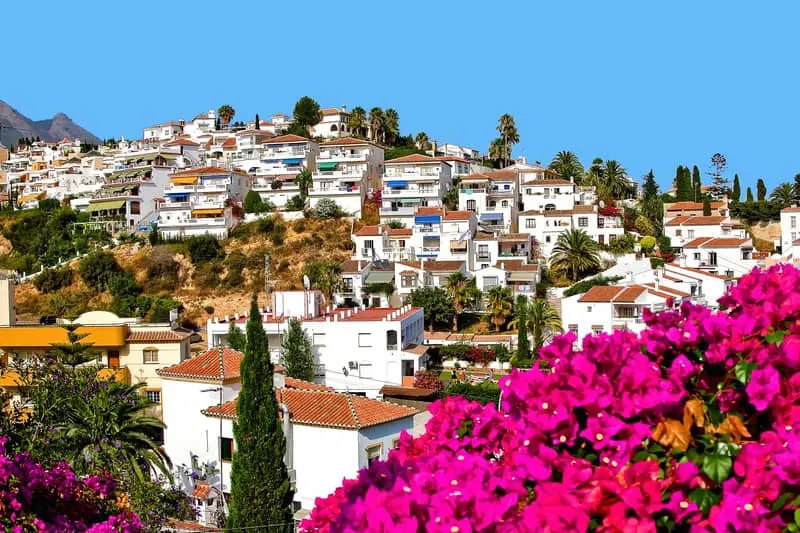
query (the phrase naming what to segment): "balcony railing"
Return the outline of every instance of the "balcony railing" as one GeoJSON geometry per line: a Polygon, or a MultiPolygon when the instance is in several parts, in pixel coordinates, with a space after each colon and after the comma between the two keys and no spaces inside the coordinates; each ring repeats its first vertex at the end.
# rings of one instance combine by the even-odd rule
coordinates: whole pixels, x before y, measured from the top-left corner
{"type": "Polygon", "coordinates": [[[490,260],[491,256],[490,254],[486,253],[478,253],[477,255],[477,259],[480,260],[490,260]]]}
{"type": "Polygon", "coordinates": [[[414,215],[415,207],[399,207],[397,208],[381,208],[380,213],[381,216],[409,216],[414,215]]]}
{"type": "Polygon", "coordinates": [[[317,159],[324,160],[364,160],[368,157],[366,153],[355,154],[345,153],[320,153],[317,159]]]}

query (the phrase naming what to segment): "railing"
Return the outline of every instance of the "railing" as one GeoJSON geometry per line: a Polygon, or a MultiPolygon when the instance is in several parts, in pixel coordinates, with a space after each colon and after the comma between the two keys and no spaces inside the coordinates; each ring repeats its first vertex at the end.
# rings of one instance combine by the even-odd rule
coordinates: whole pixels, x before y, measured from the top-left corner
{"type": "Polygon", "coordinates": [[[308,152],[305,150],[265,150],[261,152],[261,159],[284,158],[304,158],[308,152]]]}
{"type": "Polygon", "coordinates": [[[325,365],[323,364],[314,364],[314,377],[325,377],[325,365]]]}
{"type": "Polygon", "coordinates": [[[458,192],[466,194],[479,193],[486,193],[488,189],[484,188],[460,188],[458,192]]]}
{"type": "Polygon", "coordinates": [[[435,226],[429,225],[431,226],[421,225],[415,225],[414,228],[417,232],[424,233],[429,233],[438,232],[440,228],[437,226],[439,225],[435,226]]]}
{"type": "Polygon", "coordinates": [[[366,153],[360,154],[338,153],[320,153],[317,159],[324,160],[336,159],[355,160],[364,160],[368,157],[366,153]]]}
{"type": "Polygon", "coordinates": [[[390,216],[394,215],[397,216],[406,216],[414,214],[415,208],[413,207],[402,207],[400,208],[381,208],[380,213],[381,215],[390,216]]]}
{"type": "Polygon", "coordinates": [[[362,178],[366,171],[364,170],[358,170],[346,171],[342,170],[330,171],[319,171],[319,170],[314,173],[314,176],[336,177],[341,178],[350,178],[355,177],[362,178]]]}
{"type": "Polygon", "coordinates": [[[414,189],[410,188],[404,189],[400,188],[396,189],[390,188],[385,188],[383,192],[384,196],[398,195],[421,196],[433,196],[438,195],[438,191],[434,189],[414,189]]]}
{"type": "Polygon", "coordinates": [[[516,251],[510,252],[506,251],[502,251],[498,253],[499,258],[500,257],[527,257],[528,253],[524,251],[516,251]]]}
{"type": "Polygon", "coordinates": [[[361,256],[367,258],[372,258],[374,253],[374,249],[372,248],[365,248],[361,249],[361,256]]]}
{"type": "Polygon", "coordinates": [[[437,253],[441,250],[439,246],[435,247],[422,247],[422,252],[425,253],[437,253]]]}
{"type": "Polygon", "coordinates": [[[477,254],[477,259],[480,260],[490,260],[491,257],[490,254],[479,254],[481,253],[477,254]]]}
{"type": "Polygon", "coordinates": [[[361,191],[358,187],[340,187],[319,188],[309,189],[309,195],[314,196],[323,196],[327,194],[335,194],[339,195],[344,194],[350,194],[359,195],[361,191]]]}

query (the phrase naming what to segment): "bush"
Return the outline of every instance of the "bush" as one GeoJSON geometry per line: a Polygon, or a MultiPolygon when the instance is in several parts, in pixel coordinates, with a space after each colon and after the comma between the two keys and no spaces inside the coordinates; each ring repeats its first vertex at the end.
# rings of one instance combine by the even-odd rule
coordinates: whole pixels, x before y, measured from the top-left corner
{"type": "Polygon", "coordinates": [[[314,216],[319,219],[324,219],[337,218],[343,215],[337,203],[329,198],[322,198],[316,205],[314,209],[314,216]]]}
{"type": "Polygon", "coordinates": [[[656,238],[651,236],[647,236],[642,238],[639,244],[643,253],[650,253],[654,248],[656,244],[656,238]]]}
{"type": "Polygon", "coordinates": [[[650,264],[652,269],[656,269],[661,267],[665,265],[665,261],[664,258],[658,257],[650,257],[649,260],[650,260],[650,264]]]}
{"type": "Polygon", "coordinates": [[[586,292],[591,288],[595,286],[606,286],[623,279],[622,276],[615,276],[609,277],[597,276],[599,277],[583,280],[573,285],[564,291],[563,297],[569,297],[578,294],[582,294],[586,292]]]}
{"type": "Polygon", "coordinates": [[[672,248],[671,243],[671,238],[665,235],[659,238],[659,248],[662,253],[667,253],[671,252],[672,248]]]}
{"type": "Polygon", "coordinates": [[[212,236],[208,235],[190,237],[187,241],[187,247],[191,260],[194,265],[210,262],[220,257],[223,253],[219,241],[212,236]]]}
{"type": "Polygon", "coordinates": [[[286,211],[299,211],[303,210],[305,206],[305,202],[299,195],[295,195],[289,199],[286,203],[285,207],[286,211]]]}
{"type": "Polygon", "coordinates": [[[497,404],[500,398],[500,387],[495,383],[488,381],[475,385],[467,383],[455,382],[451,382],[445,392],[445,396],[461,396],[469,400],[475,401],[481,404],[497,404]]]}
{"type": "Polygon", "coordinates": [[[56,199],[52,198],[47,198],[38,202],[38,208],[43,211],[53,211],[60,208],[61,206],[60,202],[56,199]]]}
{"type": "Polygon", "coordinates": [[[149,258],[147,269],[147,279],[146,284],[150,292],[167,291],[173,291],[177,286],[179,282],[179,264],[174,260],[172,250],[166,246],[159,246],[154,248],[149,258]]]}
{"type": "Polygon", "coordinates": [[[415,373],[414,387],[423,389],[427,389],[435,391],[443,391],[444,387],[439,377],[439,373],[434,371],[422,370],[415,373]]]}
{"type": "Polygon", "coordinates": [[[470,344],[460,342],[453,344],[440,346],[439,353],[442,360],[456,359],[457,360],[466,360],[466,354],[470,351],[472,347],[470,344]]]}
{"type": "Polygon", "coordinates": [[[275,214],[258,220],[257,225],[257,229],[259,233],[270,233],[275,225],[276,218],[275,214]]]}
{"type": "Polygon", "coordinates": [[[155,323],[164,323],[169,322],[169,315],[171,310],[176,309],[180,311],[183,307],[180,302],[170,297],[153,299],[149,311],[149,321],[155,323]]]}
{"type": "Polygon", "coordinates": [[[279,222],[274,225],[270,234],[270,240],[274,245],[279,246],[283,244],[285,239],[285,235],[287,230],[285,223],[279,222]]]}
{"type": "Polygon", "coordinates": [[[46,269],[34,279],[33,283],[37,290],[42,293],[49,293],[54,292],[71,284],[73,277],[73,271],[68,267],[46,269]]]}
{"type": "Polygon", "coordinates": [[[293,230],[297,233],[303,233],[306,229],[307,222],[303,219],[299,219],[294,222],[293,226],[293,230]]]}
{"type": "Polygon", "coordinates": [[[88,287],[95,291],[102,291],[108,288],[110,280],[115,276],[121,273],[121,268],[112,254],[104,251],[99,251],[91,254],[82,259],[79,264],[79,274],[88,287]]]}
{"type": "Polygon", "coordinates": [[[206,305],[203,309],[209,315],[213,315],[215,311],[215,309],[214,307],[210,305],[206,305]]]}
{"type": "Polygon", "coordinates": [[[109,291],[113,296],[118,297],[135,296],[141,293],[141,289],[137,284],[132,274],[127,271],[121,270],[110,277],[107,284],[107,287],[109,291]]]}
{"type": "Polygon", "coordinates": [[[240,288],[244,283],[244,279],[242,273],[247,261],[245,256],[240,251],[230,253],[224,262],[228,272],[225,279],[225,287],[230,288],[240,288]]]}
{"type": "Polygon", "coordinates": [[[201,264],[195,269],[194,280],[198,286],[205,289],[209,289],[217,287],[220,283],[222,271],[223,269],[221,261],[217,260],[201,264]]]}

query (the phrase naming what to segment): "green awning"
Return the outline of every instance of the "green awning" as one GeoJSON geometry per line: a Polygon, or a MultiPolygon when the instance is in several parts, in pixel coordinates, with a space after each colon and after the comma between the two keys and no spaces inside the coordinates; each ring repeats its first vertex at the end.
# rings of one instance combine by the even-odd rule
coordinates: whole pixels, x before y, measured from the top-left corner
{"type": "Polygon", "coordinates": [[[126,200],[122,199],[123,200],[111,200],[93,203],[89,204],[88,211],[91,212],[96,212],[106,210],[117,210],[125,205],[126,200]]]}
{"type": "Polygon", "coordinates": [[[338,163],[339,162],[319,162],[318,164],[320,172],[321,171],[335,171],[337,167],[338,163]]]}
{"type": "Polygon", "coordinates": [[[121,193],[127,191],[132,191],[138,185],[135,183],[115,183],[102,186],[103,191],[107,193],[121,193]]]}
{"type": "Polygon", "coordinates": [[[367,285],[371,284],[380,283],[391,283],[394,279],[394,271],[371,271],[368,275],[365,281],[367,285]]]}
{"type": "Polygon", "coordinates": [[[133,178],[138,179],[147,176],[151,171],[150,166],[145,168],[140,168],[126,169],[114,172],[110,178],[112,180],[127,178],[133,178]]]}

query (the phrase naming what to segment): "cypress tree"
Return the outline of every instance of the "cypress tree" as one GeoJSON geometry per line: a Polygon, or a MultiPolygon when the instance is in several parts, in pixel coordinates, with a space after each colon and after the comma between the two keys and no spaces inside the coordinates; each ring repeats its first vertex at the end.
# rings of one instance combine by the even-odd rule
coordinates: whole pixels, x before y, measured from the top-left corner
{"type": "Polygon", "coordinates": [[[260,120],[259,115],[260,114],[256,113],[255,118],[255,124],[254,129],[256,130],[260,130],[260,120]]]}
{"type": "Polygon", "coordinates": [[[740,201],[741,194],[741,190],[740,185],[738,174],[735,174],[734,177],[732,193],[732,200],[738,202],[740,201]]]}
{"type": "Polygon", "coordinates": [[[759,178],[757,181],[757,201],[763,201],[766,199],[767,189],[763,179],[759,178]]]}
{"type": "Polygon", "coordinates": [[[246,337],[244,333],[240,328],[236,326],[234,322],[232,321],[229,328],[227,336],[227,340],[228,346],[237,351],[244,352],[246,348],[246,337]]]}
{"type": "Polygon", "coordinates": [[[690,201],[693,197],[693,193],[690,174],[688,167],[679,166],[676,171],[675,185],[676,191],[676,199],[679,201],[690,201]]]}
{"type": "Polygon", "coordinates": [[[282,345],[283,349],[283,364],[285,368],[287,376],[297,379],[308,381],[313,381],[314,375],[314,364],[311,341],[306,332],[302,327],[300,320],[290,318],[288,331],[284,334],[282,345]]]}
{"type": "Polygon", "coordinates": [[[292,508],[293,494],[284,460],[286,445],[278,414],[278,404],[273,386],[273,366],[269,358],[267,335],[262,326],[255,293],[252,298],[250,314],[246,327],[247,345],[240,370],[242,388],[237,401],[237,418],[232,425],[236,446],[231,469],[231,492],[230,513],[226,526],[227,531],[240,531],[261,528],[269,529],[270,533],[289,533],[294,531],[292,508]]]}
{"type": "Polygon", "coordinates": [[[754,199],[753,200],[753,195],[752,191],[750,187],[747,187],[746,194],[746,203],[750,204],[753,203],[754,199]]]}
{"type": "Polygon", "coordinates": [[[518,335],[517,351],[514,357],[514,362],[518,364],[530,360],[531,356],[530,343],[528,336],[528,298],[523,295],[518,295],[515,306],[518,335]]]}
{"type": "Polygon", "coordinates": [[[793,190],[794,194],[793,193],[795,205],[800,206],[800,173],[795,175],[794,180],[793,190]]]}
{"type": "Polygon", "coordinates": [[[697,166],[695,165],[692,170],[692,179],[693,197],[693,201],[700,201],[702,197],[701,179],[700,172],[697,166]]]}
{"type": "Polygon", "coordinates": [[[703,198],[703,215],[706,216],[710,216],[711,214],[711,206],[710,201],[708,197],[703,198]]]}

